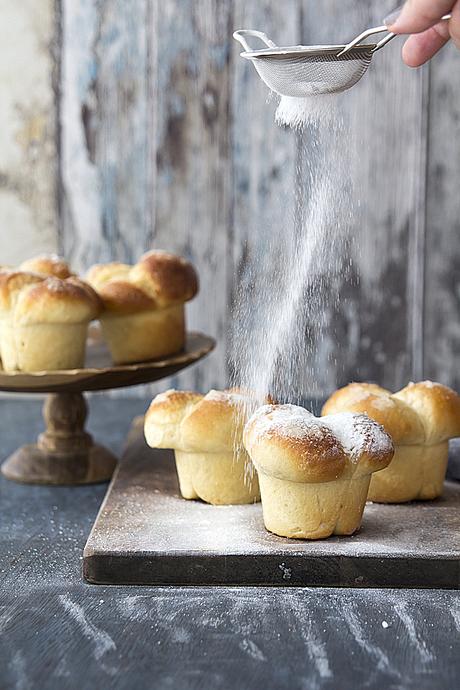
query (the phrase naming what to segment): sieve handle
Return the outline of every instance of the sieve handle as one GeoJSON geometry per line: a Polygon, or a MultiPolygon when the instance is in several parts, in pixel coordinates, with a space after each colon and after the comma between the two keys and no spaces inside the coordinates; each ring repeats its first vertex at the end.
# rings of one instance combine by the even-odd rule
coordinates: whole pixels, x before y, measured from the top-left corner
{"type": "Polygon", "coordinates": [[[390,32],[380,41],[379,41],[371,53],[375,53],[386,45],[397,36],[397,34],[390,32]]]}
{"type": "MultiPolygon", "coordinates": [[[[374,35],[379,33],[388,32],[388,29],[386,25],[381,26],[369,29],[363,32],[352,41],[344,47],[344,48],[336,57],[340,57],[344,55],[357,45],[361,44],[361,42],[370,36],[374,35]]],[[[380,43],[376,45],[373,51],[374,52],[382,47],[397,35],[389,32],[388,34],[380,43]]]]}
{"type": "MultiPolygon", "coordinates": [[[[338,57],[342,56],[348,52],[354,47],[370,36],[380,33],[388,32],[386,36],[374,47],[372,53],[375,53],[386,45],[398,35],[388,31],[388,27],[384,25],[378,27],[372,28],[365,31],[358,36],[351,42],[345,46],[345,48],[336,56],[338,57]]],[[[448,21],[453,17],[450,13],[442,17],[442,21],[448,21]]]]}
{"type": "MultiPolygon", "coordinates": [[[[387,36],[385,37],[377,44],[372,52],[375,53],[386,45],[398,35],[394,33],[390,32],[389,32],[387,36]]],[[[442,21],[446,21],[451,20],[452,16],[451,14],[447,14],[442,17],[442,21]]]]}
{"type": "Polygon", "coordinates": [[[244,47],[245,51],[250,52],[254,52],[254,48],[251,47],[246,40],[246,37],[252,37],[260,39],[267,47],[272,48],[277,48],[276,44],[267,37],[265,33],[259,31],[251,30],[238,30],[233,33],[234,39],[238,41],[244,47]]]}

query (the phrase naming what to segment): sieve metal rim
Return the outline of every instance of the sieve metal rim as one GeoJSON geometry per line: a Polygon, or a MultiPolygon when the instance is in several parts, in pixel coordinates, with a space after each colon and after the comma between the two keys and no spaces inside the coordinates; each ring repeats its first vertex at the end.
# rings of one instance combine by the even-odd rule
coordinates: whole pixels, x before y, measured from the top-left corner
{"type": "Polygon", "coordinates": [[[339,53],[343,51],[346,46],[342,45],[310,46],[300,46],[285,48],[279,48],[275,49],[271,48],[254,51],[245,51],[241,53],[241,57],[250,60],[259,60],[264,61],[264,58],[279,60],[307,57],[335,56],[341,61],[372,58],[373,52],[377,44],[364,44],[355,46],[350,50],[339,57],[339,53]]]}

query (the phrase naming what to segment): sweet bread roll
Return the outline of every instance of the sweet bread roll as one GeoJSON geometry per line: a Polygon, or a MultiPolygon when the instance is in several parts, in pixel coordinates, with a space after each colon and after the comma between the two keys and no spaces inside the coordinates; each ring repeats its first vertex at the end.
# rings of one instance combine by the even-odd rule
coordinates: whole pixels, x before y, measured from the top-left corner
{"type": "Polygon", "coordinates": [[[2,359],[5,370],[36,371],[79,368],[84,365],[85,349],[88,323],[99,314],[101,307],[100,300],[90,286],[75,278],[63,280],[50,277],[24,286],[18,291],[8,317],[6,331],[2,338],[2,359]]]}
{"type": "Polygon", "coordinates": [[[250,396],[232,391],[211,391],[205,396],[195,393],[170,390],[159,395],[152,401],[145,419],[145,435],[148,445],[154,448],[174,448],[181,495],[187,499],[199,499],[215,505],[253,503],[260,499],[258,480],[248,456],[242,444],[242,430],[249,414],[256,407],[256,400],[250,396]]]}
{"type": "Polygon", "coordinates": [[[179,352],[185,345],[185,302],[193,298],[198,290],[198,280],[195,270],[191,264],[183,258],[160,251],[153,251],[144,255],[137,264],[131,267],[124,264],[111,264],[93,267],[87,274],[87,279],[102,299],[104,309],[100,318],[103,332],[108,344],[114,362],[119,364],[150,360],[179,352]]]}
{"type": "Polygon", "coordinates": [[[460,398],[455,392],[443,385],[425,381],[421,383],[411,384],[396,394],[372,384],[351,384],[335,392],[323,407],[323,414],[347,411],[365,413],[384,426],[395,444],[395,456],[390,466],[372,477],[368,499],[376,502],[393,503],[433,499],[441,495],[447,466],[449,439],[460,435],[460,398]]]}
{"type": "Polygon", "coordinates": [[[267,405],[257,410],[247,423],[244,432],[244,444],[258,472],[265,525],[268,530],[280,536],[301,539],[318,539],[336,535],[353,534],[360,526],[372,473],[382,469],[390,463],[394,450],[390,437],[381,426],[364,415],[352,414],[338,414],[318,419],[303,408],[292,405],[267,405]]]}

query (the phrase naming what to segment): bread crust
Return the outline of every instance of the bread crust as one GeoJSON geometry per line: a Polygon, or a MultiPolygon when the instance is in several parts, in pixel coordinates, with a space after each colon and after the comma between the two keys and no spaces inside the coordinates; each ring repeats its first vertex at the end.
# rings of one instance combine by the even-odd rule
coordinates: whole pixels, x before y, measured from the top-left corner
{"type": "Polygon", "coordinates": [[[399,392],[393,394],[389,391],[373,384],[359,383],[350,384],[332,394],[323,407],[322,414],[326,415],[336,412],[353,412],[364,413],[382,425],[390,435],[396,445],[435,445],[449,439],[460,435],[460,397],[453,390],[441,384],[426,381],[418,383],[411,383],[399,392]]]}
{"type": "Polygon", "coordinates": [[[442,494],[448,459],[448,441],[429,446],[423,445],[396,446],[395,455],[390,466],[382,471],[372,475],[369,491],[369,500],[374,502],[387,503],[402,503],[415,500],[432,500],[442,494]]]}
{"type": "Polygon", "coordinates": [[[317,418],[305,409],[294,405],[267,405],[258,409],[245,425],[244,444],[258,472],[265,525],[268,530],[280,536],[299,539],[315,539],[326,538],[333,534],[351,534],[359,528],[372,473],[388,465],[393,457],[394,449],[390,438],[381,426],[364,415],[346,413],[317,418]]]}
{"type": "Polygon", "coordinates": [[[96,290],[111,280],[122,280],[127,278],[132,266],[121,262],[112,262],[105,264],[95,264],[88,270],[85,276],[85,280],[96,290]]]}
{"type": "Polygon", "coordinates": [[[20,291],[27,286],[39,283],[44,280],[44,276],[36,273],[16,270],[6,270],[0,272],[0,312],[8,312],[12,307],[20,291]]]}
{"type": "Polygon", "coordinates": [[[56,277],[62,279],[68,278],[74,275],[67,261],[55,254],[41,254],[25,261],[20,264],[19,269],[23,271],[35,272],[47,276],[56,277]]]}
{"type": "Polygon", "coordinates": [[[173,354],[182,350],[185,344],[185,302],[192,298],[198,290],[198,279],[194,267],[186,260],[178,256],[165,252],[154,250],[146,254],[133,266],[117,262],[95,265],[87,273],[87,279],[98,293],[103,305],[101,317],[102,329],[114,362],[120,364],[146,361],[173,354]]]}
{"type": "Polygon", "coordinates": [[[13,325],[27,325],[43,323],[59,323],[63,324],[88,322],[97,317],[101,310],[101,303],[95,291],[88,285],[76,278],[62,279],[51,277],[45,279],[40,282],[26,286],[19,292],[14,309],[13,318],[13,325]]]}
{"type": "Polygon", "coordinates": [[[344,476],[369,474],[385,467],[390,463],[394,450],[391,440],[381,427],[364,415],[337,415],[318,419],[302,407],[291,405],[268,405],[259,409],[247,423],[244,432],[244,444],[258,471],[281,480],[300,483],[325,483],[334,481],[344,476]]]}
{"type": "Polygon", "coordinates": [[[417,413],[403,401],[392,396],[391,392],[374,384],[358,383],[352,383],[340,389],[333,393],[322,408],[322,416],[343,412],[350,412],[367,415],[383,426],[396,444],[422,443],[424,438],[424,430],[423,425],[417,413]]]}
{"type": "Polygon", "coordinates": [[[165,357],[181,351],[184,347],[186,338],[185,327],[185,309],[183,303],[158,310],[146,310],[130,313],[104,311],[100,317],[102,331],[109,348],[114,363],[119,364],[142,362],[165,357]]]}
{"type": "Polygon", "coordinates": [[[199,287],[197,274],[192,264],[184,258],[164,251],[152,250],[142,256],[138,263],[134,266],[130,274],[130,280],[137,286],[141,288],[152,298],[157,302],[160,307],[189,301],[197,294],[199,287]]]}
{"type": "Polygon", "coordinates": [[[280,536],[296,539],[323,539],[333,535],[351,535],[359,528],[368,492],[370,475],[363,476],[353,479],[340,478],[336,481],[324,483],[301,483],[284,481],[277,478],[259,473],[259,479],[262,498],[264,522],[266,529],[280,536]]]}
{"type": "Polygon", "coordinates": [[[99,294],[106,312],[115,314],[126,315],[149,311],[166,309],[183,304],[194,297],[198,290],[198,278],[195,270],[191,263],[181,257],[162,251],[154,250],[146,254],[133,266],[117,262],[95,265],[86,273],[86,279],[99,294]]]}
{"type": "Polygon", "coordinates": [[[132,314],[156,309],[158,306],[154,299],[148,296],[143,289],[126,280],[120,280],[111,280],[101,285],[98,289],[98,293],[107,312],[111,312],[123,314],[132,314]]]}
{"type": "Polygon", "coordinates": [[[203,399],[204,395],[188,391],[179,391],[170,389],[154,397],[145,415],[144,428],[145,437],[148,445],[154,448],[167,448],[176,449],[181,447],[181,424],[186,415],[203,399]]]}
{"type": "Polygon", "coordinates": [[[151,404],[145,418],[145,431],[147,442],[154,447],[171,448],[182,451],[211,453],[232,452],[242,446],[242,434],[245,422],[257,404],[254,397],[228,390],[224,391],[211,390],[206,396],[195,393],[170,390],[156,397],[151,404]],[[160,430],[168,425],[175,426],[175,431],[165,434],[160,430]]]}
{"type": "Polygon", "coordinates": [[[233,391],[219,391],[211,390],[187,415],[182,424],[182,437],[184,446],[193,451],[218,452],[241,447],[243,429],[249,415],[255,408],[256,402],[252,397],[233,391]]]}
{"type": "Polygon", "coordinates": [[[429,381],[425,381],[417,383],[411,383],[392,397],[411,407],[418,415],[421,420],[424,430],[424,444],[429,445],[434,445],[455,437],[460,436],[460,396],[450,388],[442,384],[429,381]]]}

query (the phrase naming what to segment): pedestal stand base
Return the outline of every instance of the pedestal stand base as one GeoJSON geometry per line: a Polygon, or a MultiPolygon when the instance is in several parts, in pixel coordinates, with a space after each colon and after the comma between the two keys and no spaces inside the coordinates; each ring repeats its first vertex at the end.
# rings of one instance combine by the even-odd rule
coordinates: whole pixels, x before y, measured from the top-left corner
{"type": "Polygon", "coordinates": [[[19,482],[37,484],[60,485],[75,485],[102,482],[110,479],[117,463],[116,457],[106,448],[93,443],[92,437],[84,430],[87,408],[83,395],[79,393],[48,394],[43,412],[47,430],[39,436],[37,444],[23,446],[13,453],[3,464],[1,470],[6,478],[19,482]]]}
{"type": "Polygon", "coordinates": [[[38,445],[32,444],[21,447],[10,456],[3,464],[1,469],[2,473],[7,479],[23,483],[57,485],[70,485],[87,484],[108,481],[112,475],[117,463],[117,459],[108,449],[98,445],[93,445],[86,454],[72,456],[47,453],[40,449],[38,445]]]}

